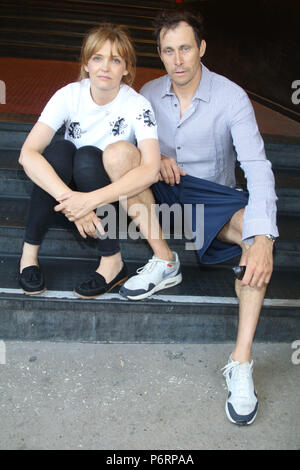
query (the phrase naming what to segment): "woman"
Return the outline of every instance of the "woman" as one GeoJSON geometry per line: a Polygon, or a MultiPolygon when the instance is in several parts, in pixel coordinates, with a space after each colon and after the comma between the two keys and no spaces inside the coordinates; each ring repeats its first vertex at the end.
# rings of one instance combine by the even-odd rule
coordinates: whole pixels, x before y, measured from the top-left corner
{"type": "MultiPolygon", "coordinates": [[[[148,101],[131,88],[135,74],[135,52],[128,35],[122,28],[108,23],[104,23],[87,34],[82,47],[80,81],[67,85],[56,92],[47,104],[22,147],[19,161],[29,178],[35,183],[31,198],[28,219],[20,265],[20,284],[26,294],[38,294],[45,290],[44,279],[38,263],[38,252],[54,211],[61,211],[75,225],[83,238],[90,236],[97,238],[97,230],[103,234],[101,223],[94,210],[98,207],[117,201],[120,196],[134,196],[158,180],[160,161],[160,157],[155,120],[148,121],[153,112],[148,101]],[[130,158],[130,149],[136,141],[141,157],[141,164],[127,173],[116,182],[111,183],[103,165],[104,156],[113,146],[117,146],[118,152],[124,152],[124,158],[130,158]],[[51,142],[56,132],[64,124],[66,129],[64,140],[51,142]],[[74,183],[77,191],[71,189],[74,183]]],[[[98,240],[99,246],[100,263],[96,271],[85,281],[75,288],[75,293],[84,298],[93,298],[111,290],[114,286],[122,284],[128,277],[127,270],[121,256],[118,240],[108,238],[98,240]]]]}

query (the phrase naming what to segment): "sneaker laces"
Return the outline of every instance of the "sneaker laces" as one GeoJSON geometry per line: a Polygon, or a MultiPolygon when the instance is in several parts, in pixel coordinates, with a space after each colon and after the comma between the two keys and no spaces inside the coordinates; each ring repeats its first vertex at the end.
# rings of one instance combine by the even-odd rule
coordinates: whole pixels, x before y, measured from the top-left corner
{"type": "Polygon", "coordinates": [[[224,371],[223,374],[226,377],[234,368],[240,364],[239,361],[231,361],[231,362],[225,365],[221,370],[222,371],[224,371]]]}
{"type": "MultiPolygon", "coordinates": [[[[251,373],[251,365],[249,368],[243,367],[235,370],[237,370],[238,378],[240,380],[237,380],[238,386],[238,393],[241,398],[247,398],[249,394],[249,381],[251,381],[252,374],[251,373]]],[[[226,378],[228,380],[229,375],[237,366],[241,365],[239,361],[232,361],[220,370],[224,371],[223,374],[226,378]]],[[[237,376],[236,374],[235,379],[237,376]]]]}
{"type": "Polygon", "coordinates": [[[137,269],[136,271],[139,275],[141,273],[152,272],[156,264],[159,263],[163,264],[167,261],[163,260],[158,259],[160,258],[151,258],[146,265],[137,269]]]}

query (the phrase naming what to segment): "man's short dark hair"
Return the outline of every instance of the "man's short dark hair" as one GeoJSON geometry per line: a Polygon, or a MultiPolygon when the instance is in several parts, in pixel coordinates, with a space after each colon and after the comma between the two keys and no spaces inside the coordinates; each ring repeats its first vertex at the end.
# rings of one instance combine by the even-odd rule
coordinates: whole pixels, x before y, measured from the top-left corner
{"type": "Polygon", "coordinates": [[[204,31],[203,22],[203,18],[200,13],[194,14],[188,11],[174,11],[164,11],[158,15],[154,21],[154,36],[156,40],[158,47],[160,51],[160,34],[163,28],[167,31],[171,29],[171,30],[176,28],[181,21],[185,22],[192,27],[198,47],[200,48],[201,42],[203,38],[204,31]]]}

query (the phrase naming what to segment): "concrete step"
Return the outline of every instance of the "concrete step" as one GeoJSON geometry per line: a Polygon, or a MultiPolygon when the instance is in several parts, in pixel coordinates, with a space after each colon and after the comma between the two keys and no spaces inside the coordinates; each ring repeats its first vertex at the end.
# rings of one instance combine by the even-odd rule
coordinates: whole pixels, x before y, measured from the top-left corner
{"type": "Polygon", "coordinates": [[[150,24],[152,20],[161,9],[156,7],[149,8],[129,3],[123,5],[118,2],[73,2],[49,1],[43,0],[43,2],[37,1],[26,2],[26,6],[22,5],[22,9],[18,8],[18,2],[12,0],[8,1],[3,0],[1,7],[1,15],[10,17],[13,16],[18,16],[21,24],[28,17],[54,18],[68,20],[80,20],[84,21],[95,20],[96,17],[98,21],[113,21],[119,23],[121,18],[130,20],[134,25],[134,20],[140,24],[150,24]]]}
{"type": "MultiPolygon", "coordinates": [[[[0,31],[0,52],[2,56],[27,57],[33,58],[78,61],[83,36],[92,26],[96,24],[95,19],[113,22],[118,24],[122,23],[129,27],[135,44],[139,66],[162,67],[158,57],[153,39],[148,33],[153,29],[152,20],[161,9],[163,4],[158,5],[152,4],[142,5],[137,2],[128,4],[116,2],[47,2],[26,1],[26,6],[20,9],[18,1],[4,2],[1,8],[1,18],[3,25],[0,31]]],[[[168,7],[175,7],[173,3],[167,2],[168,7]]]]}
{"type": "MultiPolygon", "coordinates": [[[[300,192],[299,188],[300,174],[300,145],[291,143],[270,142],[266,141],[266,150],[268,158],[272,161],[276,184],[276,190],[278,197],[278,213],[284,215],[299,215],[300,211],[300,192]]],[[[22,173],[22,170],[17,161],[19,156],[19,149],[23,143],[32,125],[25,125],[21,123],[0,123],[0,135],[1,139],[0,160],[0,194],[11,196],[30,196],[32,185],[22,173]]],[[[237,168],[237,182],[246,188],[246,183],[243,172],[237,168]]],[[[54,138],[60,140],[63,136],[63,130],[60,130],[54,138]]]]}
{"type": "MultiPolygon", "coordinates": [[[[276,193],[278,198],[277,205],[278,214],[283,215],[291,215],[300,216],[300,189],[299,185],[300,181],[300,169],[296,168],[278,168],[274,166],[273,171],[275,179],[275,183],[276,193]]],[[[237,184],[244,189],[247,189],[247,184],[244,174],[240,168],[237,168],[236,175],[237,184]]]]}
{"type": "MultiPolygon", "coordinates": [[[[264,139],[267,158],[271,161],[273,169],[293,170],[295,169],[300,170],[300,143],[290,140],[290,142],[282,142],[274,136],[271,141],[270,136],[266,136],[264,139]]],[[[17,152],[10,154],[12,161],[16,162],[20,150],[28,134],[33,126],[33,124],[6,122],[0,122],[0,150],[8,150],[12,151],[14,150],[17,152]]],[[[62,138],[64,133],[62,128],[54,138],[62,138]]],[[[2,158],[2,154],[1,152],[0,162],[2,158]]]]}
{"type": "MultiPolygon", "coordinates": [[[[237,325],[237,301],[234,295],[232,271],[227,267],[201,267],[195,276],[195,268],[183,267],[183,284],[161,292],[147,300],[136,302],[123,299],[116,290],[93,300],[78,299],[72,292],[74,285],[77,281],[85,278],[86,273],[95,269],[95,262],[75,260],[40,258],[40,263],[47,281],[48,291],[38,296],[25,296],[17,285],[18,257],[0,256],[0,337],[5,340],[41,340],[68,341],[145,343],[212,343],[234,341],[237,325]]],[[[274,342],[289,342],[295,340],[295,331],[299,331],[300,322],[298,294],[300,286],[299,271],[281,269],[274,272],[267,293],[255,337],[257,341],[274,342]]],[[[138,265],[128,263],[129,271],[133,273],[138,265]]]]}
{"type": "Polygon", "coordinates": [[[272,163],[273,168],[282,169],[300,169],[300,144],[291,142],[287,143],[280,142],[275,140],[273,142],[265,140],[265,147],[266,153],[268,158],[272,163]]]}
{"type": "MultiPolygon", "coordinates": [[[[8,162],[11,157],[13,163],[16,164],[19,154],[20,150],[28,134],[32,128],[34,124],[30,123],[16,122],[0,122],[0,140],[1,160],[2,158],[2,150],[8,151],[8,153],[5,153],[8,162]]],[[[53,138],[55,139],[64,137],[63,129],[60,129],[53,138]]]]}
{"type": "MultiPolygon", "coordinates": [[[[45,33],[49,32],[50,33],[57,32],[63,35],[68,33],[74,36],[85,34],[93,27],[99,25],[99,21],[96,20],[92,21],[85,21],[84,19],[70,20],[62,18],[53,18],[37,16],[26,16],[26,29],[29,31],[36,31],[41,30],[45,33]]],[[[126,24],[122,23],[129,31],[133,39],[142,39],[153,40],[153,33],[154,29],[153,27],[134,24],[126,24]]],[[[5,15],[0,12],[0,17],[5,23],[5,28],[0,29],[3,31],[15,31],[20,29],[20,18],[16,15],[5,15]]],[[[23,30],[25,25],[24,24],[22,28],[23,30]]]]}
{"type": "MultiPolygon", "coordinates": [[[[80,48],[75,46],[55,45],[47,43],[39,43],[34,45],[27,43],[14,41],[14,43],[2,40],[2,46],[0,43],[0,53],[2,57],[13,57],[44,60],[56,60],[78,62],[80,55],[80,48]]],[[[161,62],[158,56],[155,52],[151,52],[141,51],[139,47],[137,47],[137,67],[162,68],[161,62]]]]}
{"type": "MultiPolygon", "coordinates": [[[[33,184],[27,177],[22,168],[18,163],[12,165],[12,161],[17,157],[18,153],[14,151],[0,151],[0,196],[16,197],[29,197],[31,193],[33,184]],[[13,156],[13,159],[9,158],[13,156]]],[[[300,177],[300,170],[281,170],[275,169],[274,171],[276,184],[276,193],[278,197],[277,203],[278,213],[284,215],[300,215],[300,191],[299,187],[300,177]]],[[[241,185],[246,188],[244,178],[238,182],[243,184],[241,185]]]]}
{"type": "MultiPolygon", "coordinates": [[[[52,227],[47,234],[41,248],[41,254],[49,256],[63,256],[85,258],[94,258],[98,256],[96,240],[83,240],[72,224],[61,214],[55,214],[52,227]]],[[[27,215],[28,199],[20,198],[0,198],[0,247],[4,247],[0,251],[12,254],[20,253],[22,248],[25,227],[27,215]]],[[[274,255],[274,262],[276,266],[300,266],[300,226],[298,217],[290,216],[279,216],[278,222],[280,237],[275,246],[274,255]]],[[[144,263],[152,254],[147,242],[141,238],[133,239],[132,233],[136,234],[135,225],[129,221],[129,235],[122,230],[121,250],[125,259],[144,263]]],[[[170,234],[166,234],[168,242],[172,249],[177,252],[183,264],[192,265],[198,265],[198,259],[195,251],[186,250],[186,239],[176,239],[170,234]]]]}
{"type": "MultiPolygon", "coordinates": [[[[0,30],[0,44],[17,47],[18,44],[23,45],[23,48],[27,47],[40,49],[41,48],[46,50],[51,49],[65,51],[65,53],[80,54],[81,47],[85,34],[81,32],[77,33],[65,31],[45,30],[40,28],[36,29],[31,29],[23,27],[21,30],[19,28],[17,39],[15,29],[6,27],[0,30]]],[[[157,57],[155,42],[152,38],[133,37],[133,40],[137,55],[146,54],[157,57]]]]}
{"type": "MultiPolygon", "coordinates": [[[[27,136],[27,129],[24,133],[20,130],[10,131],[9,127],[1,133],[1,128],[6,127],[9,123],[4,124],[0,123],[0,135],[1,139],[0,144],[0,167],[16,169],[17,168],[21,168],[18,163],[18,160],[21,148],[27,136]]],[[[276,158],[272,163],[272,167],[275,177],[276,183],[276,187],[286,187],[288,186],[297,188],[299,186],[300,164],[300,145],[298,151],[292,154],[290,151],[291,158],[290,162],[287,153],[282,153],[282,162],[276,162],[276,158]]],[[[243,171],[242,171],[238,165],[237,172],[238,182],[242,184],[246,183],[243,171]]],[[[63,129],[54,138],[54,140],[63,139],[63,129]]],[[[267,156],[272,158],[272,153],[267,156]]]]}

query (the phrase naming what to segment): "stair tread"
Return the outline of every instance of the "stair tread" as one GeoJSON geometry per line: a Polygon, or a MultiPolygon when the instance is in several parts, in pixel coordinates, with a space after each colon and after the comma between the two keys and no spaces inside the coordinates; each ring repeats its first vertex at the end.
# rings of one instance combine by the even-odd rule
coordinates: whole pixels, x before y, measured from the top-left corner
{"type": "MultiPolygon", "coordinates": [[[[284,170],[274,169],[273,172],[274,172],[275,182],[276,191],[279,191],[278,195],[295,196],[300,196],[300,168],[297,172],[297,170],[288,169],[284,170]]],[[[24,181],[30,181],[23,169],[18,163],[13,161],[10,157],[10,153],[8,153],[1,158],[1,152],[0,155],[0,178],[12,179],[24,181]]],[[[237,183],[246,187],[246,182],[243,176],[239,174],[237,179],[237,183]]]]}
{"type": "MultiPolygon", "coordinates": [[[[299,171],[300,169],[300,145],[291,143],[285,144],[277,143],[275,139],[273,143],[265,141],[265,145],[267,157],[271,160],[274,155],[283,154],[285,163],[289,163],[289,160],[298,159],[299,161],[299,171]]],[[[18,134],[23,132],[27,134],[33,126],[33,124],[19,123],[10,123],[0,122],[0,131],[5,131],[18,134]]],[[[10,153],[10,157],[16,162],[19,154],[20,149],[12,148],[7,148],[0,147],[0,162],[2,159],[2,155],[6,153],[10,153]]],[[[273,165],[273,170],[276,166],[273,165]]],[[[276,136],[273,137],[276,139],[276,136]]]]}
{"type": "MultiPolygon", "coordinates": [[[[20,197],[0,197],[1,202],[0,209],[0,229],[4,227],[16,227],[25,228],[28,204],[28,198],[20,197]]],[[[282,241],[300,242],[300,227],[299,220],[296,216],[282,215],[278,215],[278,224],[280,236],[278,243],[282,241]]],[[[67,228],[71,229],[75,226],[69,223],[62,214],[54,214],[54,222],[51,228],[60,228],[64,229],[67,228]]]]}
{"type": "MultiPolygon", "coordinates": [[[[26,16],[26,28],[30,30],[35,30],[42,27],[43,31],[67,33],[68,32],[75,34],[86,33],[88,29],[99,24],[97,21],[71,20],[60,18],[53,18],[33,16],[26,16]]],[[[123,21],[123,26],[130,30],[130,33],[133,38],[153,39],[153,27],[133,24],[124,24],[127,20],[123,21]]],[[[5,18],[5,29],[19,28],[19,17],[12,15],[6,16],[0,14],[0,18],[5,18]]]]}
{"type": "MultiPolygon", "coordinates": [[[[299,169],[283,169],[273,168],[273,171],[275,179],[275,186],[276,190],[278,189],[293,188],[295,194],[300,191],[299,187],[300,185],[300,166],[299,169]]],[[[242,171],[238,170],[237,178],[237,182],[240,184],[246,185],[246,180],[242,171]]],[[[300,162],[300,156],[299,159],[300,162]]]]}
{"type": "MultiPolygon", "coordinates": [[[[234,278],[232,270],[230,266],[205,266],[201,265],[197,271],[197,275],[195,277],[195,267],[182,266],[182,271],[183,279],[182,283],[172,288],[163,290],[159,294],[165,294],[173,296],[175,302],[177,297],[188,297],[191,299],[203,296],[225,298],[235,298],[234,283],[234,278]]],[[[40,265],[43,271],[46,281],[47,288],[51,291],[67,291],[72,292],[75,286],[84,279],[97,268],[98,260],[85,260],[44,257],[40,257],[40,265]]],[[[299,299],[300,283],[300,270],[284,269],[274,270],[271,281],[267,290],[266,298],[271,299],[299,299]]],[[[0,255],[0,289],[18,289],[18,272],[19,256],[14,256],[0,255]]],[[[135,274],[136,270],[141,264],[128,262],[127,265],[130,276],[135,274]]],[[[112,289],[112,293],[118,293],[119,287],[112,289]]]]}

